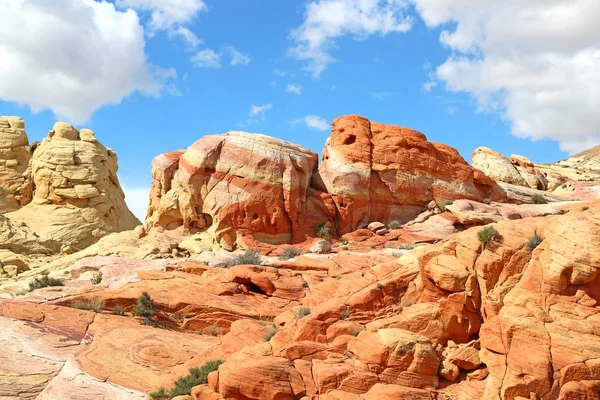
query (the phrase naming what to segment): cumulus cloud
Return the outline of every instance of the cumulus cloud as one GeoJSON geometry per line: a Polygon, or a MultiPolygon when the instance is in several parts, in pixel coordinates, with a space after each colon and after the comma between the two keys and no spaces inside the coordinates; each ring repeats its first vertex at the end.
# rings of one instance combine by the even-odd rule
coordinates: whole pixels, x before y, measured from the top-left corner
{"type": "Polygon", "coordinates": [[[297,124],[301,124],[305,125],[309,128],[314,130],[325,131],[330,129],[330,125],[327,121],[320,117],[313,115],[309,115],[294,120],[290,122],[295,125],[297,124]]]}
{"type": "Polygon", "coordinates": [[[296,45],[289,49],[289,54],[298,59],[308,61],[307,69],[312,73],[315,78],[319,77],[329,64],[337,60],[329,53],[336,45],[336,40],[345,36],[350,36],[356,39],[364,39],[372,35],[378,34],[383,36],[393,32],[407,32],[411,27],[411,19],[404,14],[407,4],[407,0],[316,0],[307,4],[303,24],[292,32],[291,36],[296,45]]]}
{"type": "Polygon", "coordinates": [[[298,84],[288,84],[286,90],[286,92],[294,93],[294,94],[298,95],[302,94],[302,90],[303,90],[302,86],[298,84]]]}
{"type": "Polygon", "coordinates": [[[221,67],[221,56],[217,53],[210,49],[206,49],[199,52],[191,58],[192,63],[197,67],[201,68],[216,69],[221,67]]]}
{"type": "MultiPolygon", "coordinates": [[[[200,12],[208,10],[206,4],[201,0],[116,0],[115,4],[120,8],[127,8],[150,13],[149,25],[151,30],[157,31],[170,29],[176,26],[190,23],[200,12]]],[[[43,1],[49,2],[48,0],[43,1]]]]}
{"type": "Polygon", "coordinates": [[[268,104],[264,105],[253,105],[251,106],[251,110],[249,114],[250,117],[256,117],[260,118],[264,120],[266,116],[266,111],[271,110],[272,108],[272,104],[268,104]]]}
{"type": "Polygon", "coordinates": [[[112,3],[89,0],[43,0],[39,1],[0,1],[0,15],[4,16],[0,27],[0,98],[29,106],[35,113],[48,108],[59,118],[77,124],[85,123],[94,111],[107,104],[118,104],[124,98],[137,91],[149,95],[158,96],[171,79],[176,77],[176,71],[159,68],[148,63],[144,49],[145,45],[144,32],[135,11],[118,11],[112,3]]]}
{"type": "MultiPolygon", "coordinates": [[[[470,93],[478,102],[480,109],[500,112],[510,122],[512,133],[517,137],[537,139],[551,139],[559,141],[562,150],[573,153],[600,143],[600,81],[600,25],[596,22],[600,11],[600,2],[596,0],[530,0],[525,3],[521,0],[490,1],[444,0],[412,0],[428,27],[445,26],[439,40],[454,53],[435,70],[435,75],[450,91],[470,93]]],[[[430,89],[436,85],[427,83],[425,89],[430,89]]]]}
{"type": "Polygon", "coordinates": [[[182,26],[177,27],[179,28],[169,31],[169,36],[172,37],[176,36],[180,38],[185,42],[189,49],[193,50],[203,43],[201,39],[200,39],[191,31],[189,29],[182,26]]]}
{"type": "Polygon", "coordinates": [[[132,212],[142,223],[145,221],[147,210],[149,203],[150,187],[137,187],[127,186],[123,185],[122,188],[125,195],[125,200],[128,207],[132,212]]]}
{"type": "Polygon", "coordinates": [[[230,65],[235,66],[240,64],[243,65],[248,65],[251,61],[251,57],[247,54],[241,52],[232,46],[225,46],[223,52],[230,57],[230,65]]]}

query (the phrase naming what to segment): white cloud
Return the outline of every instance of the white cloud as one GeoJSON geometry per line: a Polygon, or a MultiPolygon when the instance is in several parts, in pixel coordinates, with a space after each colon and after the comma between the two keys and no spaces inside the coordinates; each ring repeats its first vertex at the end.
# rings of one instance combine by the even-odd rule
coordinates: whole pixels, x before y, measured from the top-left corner
{"type": "Polygon", "coordinates": [[[266,115],[266,111],[271,110],[272,108],[272,104],[267,104],[265,105],[253,105],[251,106],[251,110],[249,114],[250,117],[257,117],[263,119],[261,120],[265,120],[266,115]]]}
{"type": "Polygon", "coordinates": [[[297,84],[288,84],[286,90],[286,92],[290,92],[295,94],[297,95],[301,95],[303,89],[301,85],[297,84]]]}
{"type": "Polygon", "coordinates": [[[452,91],[470,93],[478,102],[480,109],[499,112],[510,121],[512,133],[518,137],[537,139],[547,138],[559,141],[561,149],[573,153],[600,143],[600,30],[597,19],[600,14],[600,2],[596,0],[530,0],[525,3],[521,0],[487,1],[474,2],[469,0],[412,0],[428,26],[433,27],[449,25],[441,34],[440,41],[454,52],[437,70],[434,75],[452,91]]]}
{"type": "Polygon", "coordinates": [[[181,38],[187,45],[189,49],[193,50],[204,42],[200,39],[192,32],[189,29],[182,26],[179,26],[177,29],[169,31],[169,37],[177,36],[181,38]]]}
{"type": "MultiPolygon", "coordinates": [[[[201,12],[207,10],[206,4],[201,0],[116,0],[115,4],[120,8],[130,8],[139,11],[150,12],[149,27],[154,31],[170,29],[177,25],[186,24],[190,22],[201,12]]],[[[60,0],[56,2],[65,1],[60,0]]]]}
{"type": "Polygon", "coordinates": [[[308,69],[315,78],[319,77],[326,67],[336,59],[329,52],[336,44],[336,39],[349,35],[356,39],[363,39],[375,34],[384,35],[393,32],[407,32],[411,27],[411,19],[403,14],[407,5],[407,0],[317,0],[311,2],[307,5],[303,24],[292,32],[292,39],[296,42],[295,46],[289,49],[290,54],[298,59],[308,61],[308,69]]]}
{"type": "Polygon", "coordinates": [[[221,67],[221,56],[217,53],[210,49],[206,49],[199,52],[191,58],[192,63],[197,67],[202,68],[217,69],[221,67]]]}
{"type": "Polygon", "coordinates": [[[371,92],[370,95],[375,98],[379,100],[384,100],[394,96],[398,93],[396,92],[371,92]]]}
{"type": "Polygon", "coordinates": [[[233,66],[239,65],[237,64],[246,65],[251,62],[251,57],[247,54],[238,51],[235,47],[231,46],[224,46],[224,53],[230,57],[230,64],[233,66]]]}
{"type": "Polygon", "coordinates": [[[85,123],[94,111],[108,104],[118,104],[124,98],[137,91],[158,97],[168,81],[176,76],[175,71],[162,69],[148,63],[144,49],[145,45],[144,32],[135,11],[117,11],[112,3],[91,0],[21,1],[0,1],[0,14],[3,18],[0,28],[0,98],[29,106],[35,113],[48,108],[59,118],[75,124],[85,123]]]}
{"type": "Polygon", "coordinates": [[[125,200],[128,207],[132,212],[142,223],[145,221],[147,209],[149,204],[150,187],[131,187],[123,185],[122,188],[125,195],[125,200]]]}
{"type": "Polygon", "coordinates": [[[327,121],[320,117],[313,115],[307,115],[307,116],[300,118],[291,121],[292,124],[304,124],[309,128],[314,130],[325,131],[330,129],[331,125],[327,121]]]}

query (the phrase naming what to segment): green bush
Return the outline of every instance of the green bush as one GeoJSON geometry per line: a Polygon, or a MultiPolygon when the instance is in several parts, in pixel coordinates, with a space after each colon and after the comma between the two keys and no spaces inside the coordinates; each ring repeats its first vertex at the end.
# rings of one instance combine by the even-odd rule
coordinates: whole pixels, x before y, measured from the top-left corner
{"type": "Polygon", "coordinates": [[[132,310],[132,315],[139,317],[150,318],[157,314],[154,308],[154,302],[150,296],[147,292],[143,292],[143,294],[137,298],[136,304],[132,310]]]}
{"type": "Polygon", "coordinates": [[[316,234],[317,237],[325,240],[330,240],[332,235],[332,228],[330,222],[325,222],[327,223],[322,223],[318,225],[317,229],[316,234]]]}
{"type": "Polygon", "coordinates": [[[409,243],[401,243],[398,245],[398,249],[403,250],[410,250],[414,249],[415,246],[413,244],[409,243]]]}
{"type": "Polygon", "coordinates": [[[548,202],[548,201],[543,195],[536,193],[531,196],[531,202],[534,204],[547,204],[548,202]]]}
{"type": "Polygon", "coordinates": [[[302,249],[301,249],[297,247],[290,246],[286,246],[279,257],[280,260],[287,260],[300,256],[302,253],[302,249]]]}
{"type": "Polygon", "coordinates": [[[93,276],[90,280],[93,285],[96,285],[101,283],[103,278],[103,273],[101,272],[99,272],[93,276]]]}
{"type": "Polygon", "coordinates": [[[585,207],[582,207],[581,211],[585,211],[589,210],[589,207],[587,206],[583,206],[585,207]]]}
{"type": "Polygon", "coordinates": [[[438,205],[438,206],[442,212],[444,212],[446,211],[446,207],[453,204],[453,201],[451,200],[442,200],[438,205]]]}
{"type": "Polygon", "coordinates": [[[29,291],[32,291],[38,289],[47,287],[51,287],[64,286],[64,282],[62,279],[52,278],[47,274],[43,274],[34,278],[29,284],[29,291]]]}
{"type": "Polygon", "coordinates": [[[491,200],[488,198],[486,198],[482,200],[483,203],[488,205],[491,204],[491,200]]]}
{"type": "Polygon", "coordinates": [[[99,298],[95,297],[90,299],[84,300],[86,299],[77,299],[70,305],[74,308],[82,310],[95,311],[93,312],[99,313],[103,310],[105,305],[105,301],[99,298]]]}
{"type": "Polygon", "coordinates": [[[173,389],[167,391],[165,388],[161,388],[155,392],[151,393],[150,397],[155,400],[164,399],[171,399],[178,396],[190,395],[193,387],[205,384],[207,383],[208,375],[212,372],[218,370],[219,366],[224,363],[224,360],[216,360],[208,362],[199,368],[191,368],[188,375],[177,380],[173,389]]]}
{"type": "Polygon", "coordinates": [[[204,329],[204,333],[207,335],[214,336],[218,336],[219,332],[219,329],[215,326],[211,326],[204,329]]]}
{"type": "Polygon", "coordinates": [[[352,313],[350,309],[348,308],[340,315],[340,319],[343,320],[345,320],[349,318],[350,317],[352,313]]]}
{"type": "Polygon", "coordinates": [[[485,245],[486,245],[492,241],[501,239],[501,236],[497,230],[496,231],[495,227],[490,225],[485,227],[481,230],[478,233],[478,237],[479,241],[485,245]]]}
{"type": "Polygon", "coordinates": [[[308,307],[302,306],[301,306],[297,309],[296,314],[297,318],[300,319],[306,316],[310,315],[311,311],[308,307]]]}
{"type": "Polygon", "coordinates": [[[268,342],[270,341],[273,336],[277,333],[277,329],[276,331],[275,327],[271,327],[270,329],[265,332],[264,337],[265,341],[268,342]]]}
{"type": "Polygon", "coordinates": [[[257,251],[253,250],[246,250],[244,253],[238,254],[234,256],[224,264],[228,268],[238,265],[261,265],[262,261],[261,255],[257,251]]]}
{"type": "Polygon", "coordinates": [[[533,250],[536,248],[542,243],[543,239],[536,231],[533,236],[529,238],[528,243],[528,247],[531,249],[529,250],[533,250]]]}
{"type": "Polygon", "coordinates": [[[397,220],[393,220],[388,224],[388,228],[391,229],[397,229],[401,228],[402,224],[398,221],[397,220]]]}

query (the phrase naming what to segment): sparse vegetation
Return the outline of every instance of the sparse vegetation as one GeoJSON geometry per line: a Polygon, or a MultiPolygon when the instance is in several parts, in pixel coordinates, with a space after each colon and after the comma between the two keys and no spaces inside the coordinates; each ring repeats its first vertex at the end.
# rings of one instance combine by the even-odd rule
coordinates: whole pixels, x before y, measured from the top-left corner
{"type": "Polygon", "coordinates": [[[317,229],[316,234],[317,237],[325,240],[329,240],[331,239],[332,231],[332,227],[330,223],[329,222],[325,222],[318,225],[317,229]]]}
{"type": "Polygon", "coordinates": [[[132,310],[132,315],[139,317],[143,317],[148,319],[153,317],[157,313],[154,309],[154,302],[150,296],[147,292],[143,292],[143,294],[137,298],[136,304],[132,310]]]}
{"type": "Polygon", "coordinates": [[[264,337],[265,341],[268,342],[270,341],[273,336],[277,333],[277,331],[274,326],[265,332],[264,337]]]}
{"type": "Polygon", "coordinates": [[[483,229],[478,232],[478,238],[480,242],[484,244],[484,246],[493,241],[501,239],[501,237],[500,233],[496,230],[494,226],[490,225],[483,228],[483,229]]]}
{"type": "Polygon", "coordinates": [[[204,334],[212,336],[218,336],[219,333],[219,329],[215,326],[211,326],[204,329],[204,334]]]}
{"type": "Polygon", "coordinates": [[[536,193],[531,196],[531,202],[534,204],[547,204],[548,202],[548,200],[543,195],[536,193]]]}
{"type": "Polygon", "coordinates": [[[297,309],[296,314],[297,318],[300,319],[306,316],[310,315],[311,311],[308,307],[302,306],[301,306],[297,309]]]}
{"type": "Polygon", "coordinates": [[[218,370],[219,366],[224,363],[224,360],[216,360],[208,362],[199,368],[191,368],[188,375],[177,380],[173,389],[167,391],[165,388],[161,388],[149,395],[151,399],[156,400],[171,399],[178,396],[190,395],[193,387],[205,384],[207,383],[208,375],[212,372],[218,370]]]}
{"type": "Polygon", "coordinates": [[[388,225],[388,229],[399,229],[402,225],[399,221],[395,220],[392,220],[388,225]]]}
{"type": "Polygon", "coordinates": [[[414,249],[415,246],[413,244],[409,243],[401,243],[398,245],[398,249],[401,250],[410,250],[414,249]]]}
{"type": "Polygon", "coordinates": [[[399,313],[401,313],[403,310],[403,306],[399,305],[396,307],[396,311],[399,313]]]}
{"type": "Polygon", "coordinates": [[[300,256],[302,253],[302,249],[297,247],[291,246],[286,246],[279,257],[280,260],[287,260],[300,256]]]}
{"type": "Polygon", "coordinates": [[[238,254],[234,256],[224,264],[228,268],[238,265],[262,265],[262,260],[261,256],[257,251],[253,250],[246,250],[244,253],[238,254]]]}
{"type": "Polygon", "coordinates": [[[90,299],[78,299],[72,302],[71,306],[76,309],[92,311],[99,313],[103,310],[105,305],[105,301],[99,298],[95,297],[90,299]]]}
{"type": "Polygon", "coordinates": [[[438,205],[439,209],[443,212],[447,211],[446,210],[446,207],[453,204],[453,201],[451,200],[442,200],[438,205]]]}
{"type": "Polygon", "coordinates": [[[383,290],[384,286],[384,284],[380,282],[377,283],[377,287],[379,290],[383,290]]]}
{"type": "Polygon", "coordinates": [[[117,305],[113,308],[112,313],[114,315],[121,316],[125,316],[125,308],[121,305],[117,305]]]}
{"type": "Polygon", "coordinates": [[[581,211],[585,211],[589,210],[589,207],[587,206],[585,206],[581,208],[581,211]]]}
{"type": "Polygon", "coordinates": [[[355,328],[351,330],[350,334],[355,337],[359,335],[361,331],[360,330],[355,328]]]}
{"type": "Polygon", "coordinates": [[[543,239],[537,232],[538,231],[535,231],[533,236],[529,238],[528,242],[528,246],[530,250],[534,250],[536,248],[542,243],[543,239]]]}
{"type": "Polygon", "coordinates": [[[491,200],[488,198],[486,198],[482,200],[483,203],[487,205],[491,204],[491,200]]]}
{"type": "Polygon", "coordinates": [[[101,283],[103,278],[103,273],[101,272],[99,272],[93,276],[90,280],[93,285],[97,285],[101,283]]]}
{"type": "Polygon", "coordinates": [[[349,318],[350,317],[352,313],[350,309],[348,308],[340,315],[340,319],[343,320],[345,320],[349,318]]]}
{"type": "Polygon", "coordinates": [[[52,278],[47,274],[43,274],[34,278],[29,284],[29,290],[30,292],[37,289],[48,287],[53,287],[64,286],[64,282],[62,279],[52,278]]]}

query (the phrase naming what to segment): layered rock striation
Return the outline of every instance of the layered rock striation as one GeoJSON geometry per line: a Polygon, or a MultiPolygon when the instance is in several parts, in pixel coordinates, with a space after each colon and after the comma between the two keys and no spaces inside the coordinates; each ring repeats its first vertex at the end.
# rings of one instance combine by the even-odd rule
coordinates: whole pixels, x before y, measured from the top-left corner
{"type": "Polygon", "coordinates": [[[208,230],[214,234],[217,242],[227,248],[243,237],[251,237],[260,241],[275,243],[302,241],[307,235],[313,236],[318,226],[325,224],[338,234],[347,233],[375,221],[387,223],[393,220],[407,222],[422,212],[431,201],[440,203],[456,199],[495,200],[504,198],[504,194],[494,181],[467,164],[457,151],[445,145],[429,142],[423,134],[406,128],[369,122],[366,118],[352,115],[334,120],[332,133],[323,151],[323,162],[319,167],[317,154],[297,145],[261,135],[238,132],[207,136],[194,143],[188,150],[163,154],[153,160],[153,182],[146,226],[173,229],[183,226],[185,230],[208,230]]]}
{"type": "MultiPolygon", "coordinates": [[[[117,176],[117,157],[114,151],[103,146],[95,137],[94,132],[88,129],[79,130],[68,124],[57,122],[44,140],[30,147],[22,119],[15,117],[0,117],[0,212],[17,227],[25,226],[28,231],[32,231],[46,250],[51,242],[51,248],[62,247],[64,251],[75,251],[89,246],[108,234],[135,228],[140,223],[128,209],[117,176]]],[[[20,254],[29,254],[25,249],[20,254]]]]}

